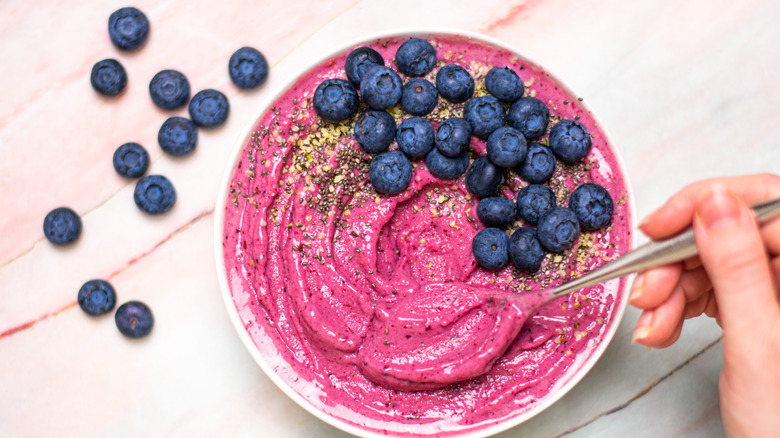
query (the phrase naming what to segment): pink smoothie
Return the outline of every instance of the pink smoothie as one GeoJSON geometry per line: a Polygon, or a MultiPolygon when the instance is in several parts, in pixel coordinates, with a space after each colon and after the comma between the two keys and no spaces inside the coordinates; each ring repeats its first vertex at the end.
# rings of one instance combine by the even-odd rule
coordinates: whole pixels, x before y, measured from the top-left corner
{"type": "MultiPolygon", "coordinates": [[[[228,281],[240,320],[262,354],[281,379],[315,408],[363,430],[405,436],[450,435],[484,428],[528,412],[555,395],[584,366],[615,321],[626,280],[617,280],[582,290],[542,306],[525,320],[512,297],[531,293],[580,275],[631,249],[631,236],[627,186],[613,150],[589,112],[542,69],[503,50],[459,37],[430,37],[440,61],[427,78],[433,82],[439,68],[448,63],[460,63],[475,77],[478,95],[484,94],[484,76],[492,66],[513,68],[526,84],[526,94],[540,99],[550,107],[552,125],[562,118],[579,120],[592,134],[593,150],[580,164],[558,165],[550,185],[560,206],[567,206],[570,191],[586,181],[606,186],[615,202],[614,220],[606,229],[582,234],[572,249],[560,254],[548,254],[539,271],[529,275],[510,266],[495,272],[478,267],[471,252],[471,239],[483,227],[476,218],[476,200],[466,191],[462,177],[450,182],[430,175],[421,159],[415,163],[410,188],[392,197],[376,193],[367,178],[370,155],[362,152],[352,136],[356,116],[340,124],[325,123],[316,116],[310,100],[317,85],[327,78],[345,78],[344,62],[349,50],[317,66],[294,83],[260,119],[235,168],[225,208],[224,252],[228,281]]],[[[463,106],[441,100],[429,118],[436,127],[446,117],[462,116],[463,106]]],[[[396,49],[405,39],[389,38],[366,43],[382,54],[390,68],[396,49]]],[[[509,170],[501,190],[512,199],[525,183],[509,170]]],[[[472,139],[473,157],[486,153],[484,141],[472,139]]],[[[399,106],[389,110],[399,122],[408,116],[399,106]]],[[[524,225],[520,218],[510,229],[524,225]]]]}

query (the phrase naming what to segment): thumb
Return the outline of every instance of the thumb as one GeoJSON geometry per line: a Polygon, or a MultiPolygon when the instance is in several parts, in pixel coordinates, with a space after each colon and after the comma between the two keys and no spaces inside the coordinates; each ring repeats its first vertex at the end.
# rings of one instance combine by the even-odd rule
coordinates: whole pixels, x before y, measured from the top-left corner
{"type": "Polygon", "coordinates": [[[773,277],[770,270],[767,253],[755,219],[748,205],[721,186],[714,186],[711,191],[703,193],[697,202],[693,224],[694,232],[702,263],[711,280],[718,306],[720,322],[725,332],[731,331],[735,334],[755,334],[774,325],[780,313],[775,295],[773,277]]]}

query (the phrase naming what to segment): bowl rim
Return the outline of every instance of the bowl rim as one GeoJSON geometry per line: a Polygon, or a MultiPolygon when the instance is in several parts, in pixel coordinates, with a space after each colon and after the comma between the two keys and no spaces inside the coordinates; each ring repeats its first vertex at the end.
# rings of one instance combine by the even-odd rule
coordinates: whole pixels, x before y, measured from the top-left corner
{"type": "MultiPolygon", "coordinates": [[[[531,57],[511,45],[493,37],[475,32],[452,28],[436,27],[409,27],[388,29],[366,34],[339,44],[310,61],[280,84],[259,103],[258,108],[241,131],[238,139],[233,145],[219,185],[219,191],[214,211],[214,240],[215,260],[220,290],[232,324],[244,346],[266,375],[286,396],[320,420],[347,433],[366,438],[377,438],[397,435],[397,432],[380,433],[362,428],[325,412],[315,406],[286,383],[266,360],[247,331],[236,307],[228,281],[223,248],[225,209],[229,187],[236,166],[248,141],[260,119],[276,100],[280,98],[299,78],[321,63],[352,48],[383,38],[412,37],[430,38],[438,36],[462,38],[490,45],[509,52],[526,62],[532,64],[560,85],[564,92],[572,96],[579,96],[570,86],[531,57]]],[[[532,409],[494,424],[463,433],[453,432],[457,438],[473,438],[490,436],[507,430],[527,421],[556,403],[584,378],[596,364],[614,337],[626,311],[629,287],[634,276],[630,275],[616,293],[621,299],[618,307],[614,309],[610,326],[599,343],[585,360],[578,364],[579,370],[566,382],[532,409]]],[[[612,138],[585,100],[578,103],[600,129],[615,158],[619,173],[624,180],[629,218],[628,225],[631,237],[628,250],[635,248],[637,244],[635,201],[631,183],[621,154],[617,153],[612,138]]]]}

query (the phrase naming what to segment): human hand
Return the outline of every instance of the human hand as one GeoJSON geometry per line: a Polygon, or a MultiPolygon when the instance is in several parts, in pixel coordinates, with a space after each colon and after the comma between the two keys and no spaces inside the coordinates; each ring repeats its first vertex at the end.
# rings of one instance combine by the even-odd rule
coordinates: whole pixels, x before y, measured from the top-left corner
{"type": "Polygon", "coordinates": [[[678,340],[685,319],[705,314],[716,319],[723,331],[723,349],[724,363],[720,378],[720,400],[724,426],[729,436],[775,436],[780,430],[780,333],[780,220],[775,220],[759,228],[749,208],[750,204],[780,197],[780,176],[767,174],[706,180],[690,185],[671,198],[640,225],[640,229],[651,239],[670,237],[692,223],[699,256],[674,264],[648,270],[639,274],[633,283],[629,303],[644,310],[637,323],[632,342],[663,349],[678,340]]]}

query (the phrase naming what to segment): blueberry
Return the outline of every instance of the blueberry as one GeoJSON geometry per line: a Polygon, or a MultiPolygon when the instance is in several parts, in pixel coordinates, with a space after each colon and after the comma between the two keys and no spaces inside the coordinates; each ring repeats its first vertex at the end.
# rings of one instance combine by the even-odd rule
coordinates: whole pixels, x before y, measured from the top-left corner
{"type": "Polygon", "coordinates": [[[416,116],[423,116],[428,114],[434,110],[438,102],[438,93],[435,86],[428,80],[421,78],[413,78],[404,85],[402,91],[401,103],[404,109],[410,114],[416,116]]]}
{"type": "Polygon", "coordinates": [[[178,71],[169,69],[158,72],[151,80],[149,86],[150,95],[152,100],[158,107],[169,110],[173,110],[186,105],[190,97],[190,86],[186,77],[178,71]]]}
{"type": "Polygon", "coordinates": [[[513,265],[522,270],[529,272],[537,271],[541,265],[545,257],[546,253],[542,245],[537,236],[537,230],[527,227],[521,227],[512,234],[509,240],[509,255],[513,265]]]}
{"type": "Polygon", "coordinates": [[[576,215],[582,229],[586,231],[590,231],[599,229],[607,225],[610,221],[612,217],[614,208],[613,201],[609,193],[603,186],[591,183],[585,183],[573,191],[569,200],[569,207],[576,215]]]}
{"type": "Polygon", "coordinates": [[[444,179],[455,179],[465,172],[469,165],[469,156],[466,151],[458,157],[452,158],[441,154],[436,148],[432,148],[429,153],[425,156],[425,162],[430,173],[435,176],[444,179]]]}
{"type": "Polygon", "coordinates": [[[359,116],[355,125],[354,131],[354,135],[357,142],[366,152],[373,153],[378,153],[387,149],[395,137],[397,127],[394,117],[385,111],[369,110],[359,116]]]}
{"type": "Polygon", "coordinates": [[[477,209],[477,216],[482,223],[486,226],[500,228],[510,224],[515,220],[517,214],[515,202],[503,196],[494,196],[481,199],[478,204],[477,209]]]}
{"type": "Polygon", "coordinates": [[[537,236],[542,245],[548,250],[554,252],[561,252],[571,247],[578,238],[580,230],[579,223],[576,216],[573,211],[568,208],[562,207],[554,207],[542,215],[539,220],[537,227],[537,236]]]}
{"type": "Polygon", "coordinates": [[[123,335],[132,338],[140,338],[150,334],[154,324],[154,319],[151,311],[147,305],[139,301],[130,301],[120,305],[115,314],[115,322],[118,329],[123,335]]]}
{"type": "Polygon", "coordinates": [[[370,164],[369,173],[371,182],[373,186],[378,192],[390,195],[399,193],[408,187],[412,176],[412,167],[410,161],[400,150],[383,152],[373,157],[370,164]]]}
{"type": "Polygon", "coordinates": [[[166,177],[159,175],[150,175],[142,178],[136,183],[134,194],[134,200],[139,209],[149,214],[155,215],[164,213],[170,210],[176,202],[176,192],[173,186],[166,177]]]}
{"type": "Polygon", "coordinates": [[[466,174],[465,182],[467,190],[472,194],[478,198],[483,198],[491,195],[497,190],[499,185],[503,182],[503,169],[496,166],[485,156],[474,159],[466,174]]]}
{"type": "Polygon", "coordinates": [[[228,101],[224,94],[214,89],[205,89],[195,94],[189,104],[188,109],[191,120],[198,126],[206,128],[210,128],[220,126],[226,121],[230,109],[228,101]]]}
{"type": "Polygon", "coordinates": [[[474,78],[462,66],[455,64],[448,64],[441,68],[436,75],[436,86],[440,95],[449,101],[455,103],[462,103],[473,97],[475,86],[474,78]]]}
{"type": "Polygon", "coordinates": [[[396,136],[396,141],[403,152],[410,158],[419,158],[425,156],[433,148],[434,142],[434,130],[431,124],[427,119],[419,117],[411,117],[401,122],[398,128],[396,136]]]}
{"type": "Polygon", "coordinates": [[[505,232],[497,228],[485,228],[476,234],[472,242],[472,248],[473,254],[478,264],[483,267],[488,269],[495,270],[500,269],[507,265],[509,261],[509,255],[508,251],[509,243],[509,238],[505,232]]]}
{"type": "Polygon", "coordinates": [[[558,158],[566,163],[572,164],[584,158],[589,152],[592,146],[590,134],[586,128],[578,122],[566,119],[560,121],[551,129],[549,137],[549,145],[553,152],[558,158]]]}
{"type": "Polygon", "coordinates": [[[487,156],[497,166],[506,168],[516,166],[520,164],[525,160],[527,152],[527,145],[525,137],[517,130],[511,127],[504,126],[493,131],[488,138],[486,145],[487,156]]]}
{"type": "Polygon", "coordinates": [[[119,62],[113,59],[105,59],[96,63],[93,67],[91,72],[90,81],[93,89],[103,96],[115,96],[122,92],[126,86],[127,82],[127,75],[125,70],[119,62]]]}
{"type": "Polygon", "coordinates": [[[533,97],[525,97],[514,102],[509,109],[507,120],[508,124],[518,130],[529,140],[537,138],[545,134],[549,120],[549,108],[540,100],[533,97]]]}
{"type": "Polygon", "coordinates": [[[437,59],[434,47],[427,41],[417,38],[411,38],[399,46],[396,53],[395,61],[399,71],[407,76],[416,77],[423,76],[430,72],[434,67],[437,59]]]}
{"type": "Polygon", "coordinates": [[[97,279],[87,281],[82,285],[78,292],[77,299],[79,305],[83,311],[90,315],[95,316],[104,314],[112,310],[116,303],[116,294],[112,285],[105,280],[97,279]]]}
{"type": "Polygon", "coordinates": [[[139,143],[130,142],[124,144],[117,148],[113,156],[113,165],[117,173],[122,176],[129,178],[137,178],[142,176],[148,169],[150,159],[147,151],[139,143]]]}
{"type": "Polygon", "coordinates": [[[524,92],[524,87],[522,82],[515,71],[507,67],[494,67],[489,71],[485,77],[485,85],[489,93],[498,99],[503,102],[511,103],[521,98],[524,92]]]}
{"type": "Polygon", "coordinates": [[[82,228],[82,223],[80,217],[72,209],[65,207],[59,207],[49,212],[45,217],[43,224],[43,231],[45,236],[51,243],[59,246],[63,246],[71,244],[80,236],[82,228]]]}
{"type": "Polygon", "coordinates": [[[546,186],[536,184],[532,184],[523,188],[519,191],[516,199],[518,215],[527,223],[533,225],[537,225],[539,218],[546,212],[556,206],[555,196],[552,190],[546,186]]]}
{"type": "Polygon", "coordinates": [[[263,54],[255,48],[249,47],[242,47],[234,52],[229,59],[228,66],[229,75],[233,83],[241,89],[251,89],[256,88],[266,82],[269,72],[269,66],[267,61],[263,54]]]}
{"type": "Polygon", "coordinates": [[[348,81],[341,79],[328,79],[319,84],[316,89],[313,98],[313,105],[317,115],[327,122],[340,122],[346,120],[357,110],[359,103],[359,98],[356,90],[348,81]]]}
{"type": "Polygon", "coordinates": [[[123,7],[112,13],[109,18],[108,25],[109,36],[112,43],[120,50],[134,50],[141,46],[145,41],[149,32],[149,22],[146,16],[139,9],[132,7],[123,7]]]}
{"type": "Polygon", "coordinates": [[[464,109],[464,118],[471,125],[473,135],[485,139],[495,130],[504,125],[506,121],[506,110],[502,104],[493,96],[483,96],[470,99],[464,109]]]}
{"type": "Polygon", "coordinates": [[[167,119],[161,126],[158,132],[158,142],[163,151],[174,156],[183,156],[191,153],[196,147],[198,138],[196,125],[190,120],[183,117],[174,116],[167,119]]]}
{"type": "Polygon", "coordinates": [[[538,143],[529,143],[526,159],[515,169],[520,177],[529,183],[538,184],[544,183],[550,179],[554,172],[556,161],[554,154],[548,147],[538,143]]]}
{"type": "Polygon", "coordinates": [[[361,79],[367,70],[376,65],[383,66],[384,62],[383,57],[378,52],[371,48],[367,47],[360,47],[351,51],[348,55],[345,62],[345,71],[349,80],[355,87],[359,87],[361,79]]]}
{"type": "Polygon", "coordinates": [[[400,76],[392,69],[382,66],[374,66],[366,71],[361,81],[360,89],[363,100],[371,109],[384,110],[390,108],[397,104],[401,98],[403,85],[400,76]]]}
{"type": "Polygon", "coordinates": [[[471,140],[471,127],[465,119],[452,117],[445,120],[438,127],[435,138],[435,147],[444,155],[450,157],[458,157],[464,153],[468,152],[471,140]]]}

